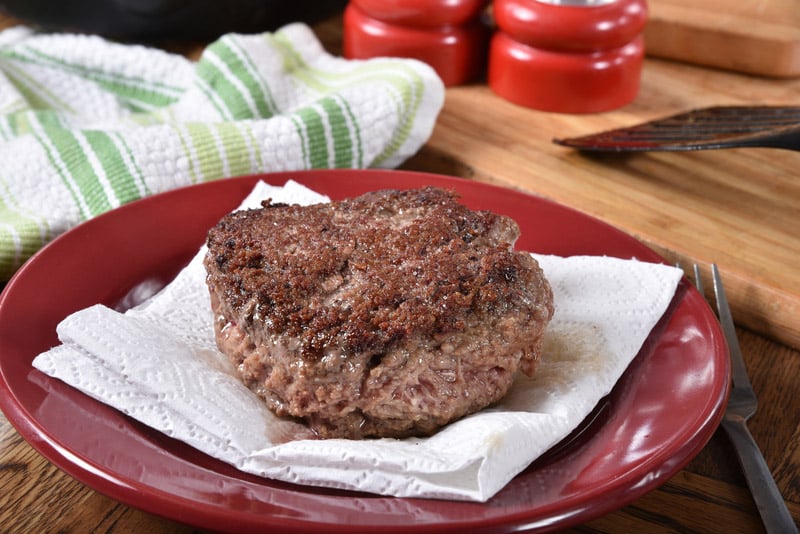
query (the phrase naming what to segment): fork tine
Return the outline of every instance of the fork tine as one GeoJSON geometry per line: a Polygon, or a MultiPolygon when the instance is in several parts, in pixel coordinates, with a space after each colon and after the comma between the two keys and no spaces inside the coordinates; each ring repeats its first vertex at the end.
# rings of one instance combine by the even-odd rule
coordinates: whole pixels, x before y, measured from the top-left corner
{"type": "Polygon", "coordinates": [[[731,355],[732,375],[733,383],[738,386],[745,387],[751,387],[750,381],[744,363],[744,359],[738,342],[733,319],[719,271],[716,264],[711,265],[713,281],[713,286],[716,298],[718,314],[723,331],[728,342],[731,355]]]}
{"type": "Polygon", "coordinates": [[[700,272],[699,265],[695,263],[693,266],[693,272],[695,280],[695,286],[701,295],[705,296],[702,280],[700,272]]]}

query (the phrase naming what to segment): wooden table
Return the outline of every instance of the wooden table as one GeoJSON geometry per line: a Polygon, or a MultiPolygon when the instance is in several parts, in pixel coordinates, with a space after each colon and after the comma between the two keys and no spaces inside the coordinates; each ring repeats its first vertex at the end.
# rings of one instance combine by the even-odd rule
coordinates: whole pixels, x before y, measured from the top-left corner
{"type": "MultiPolygon", "coordinates": [[[[688,265],[699,261],[707,276],[709,262],[719,263],[731,299],[743,349],[760,404],[759,411],[750,425],[796,521],[800,521],[800,403],[795,398],[800,382],[800,284],[796,263],[800,256],[800,153],[765,149],[742,149],[712,152],[587,156],[553,145],[550,138],[583,134],[706,105],[741,103],[800,104],[800,81],[758,78],[649,58],[644,68],[640,95],[634,103],[613,112],[590,115],[563,115],[523,109],[496,97],[484,83],[448,88],[445,105],[428,144],[402,167],[444,173],[521,189],[567,204],[622,228],[673,261],[688,265]]],[[[105,497],[64,474],[35,452],[5,420],[0,416],[0,532],[188,532],[192,529],[139,511],[105,497]]],[[[577,528],[576,532],[669,532],[680,530],[699,532],[759,532],[762,526],[726,436],[718,432],[703,451],[670,481],[625,508],[577,528]]],[[[341,21],[336,18],[315,28],[325,44],[334,54],[341,51],[341,21]]],[[[182,49],[191,56],[198,49],[182,49]]]]}

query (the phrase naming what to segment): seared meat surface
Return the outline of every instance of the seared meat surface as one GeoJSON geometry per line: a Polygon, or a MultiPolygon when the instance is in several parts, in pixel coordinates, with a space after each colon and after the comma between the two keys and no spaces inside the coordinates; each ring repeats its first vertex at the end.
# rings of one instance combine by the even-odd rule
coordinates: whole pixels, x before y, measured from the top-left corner
{"type": "Polygon", "coordinates": [[[244,383],[261,397],[276,414],[301,418],[322,438],[402,437],[431,434],[443,425],[492,404],[506,394],[516,369],[532,376],[539,356],[544,330],[553,313],[552,290],[535,260],[528,254],[511,250],[520,230],[512,219],[488,212],[469,210],[450,192],[432,187],[406,191],[376,191],[356,198],[305,207],[264,202],[261,209],[239,211],[226,216],[209,232],[205,262],[218,346],[234,362],[244,383]]]}

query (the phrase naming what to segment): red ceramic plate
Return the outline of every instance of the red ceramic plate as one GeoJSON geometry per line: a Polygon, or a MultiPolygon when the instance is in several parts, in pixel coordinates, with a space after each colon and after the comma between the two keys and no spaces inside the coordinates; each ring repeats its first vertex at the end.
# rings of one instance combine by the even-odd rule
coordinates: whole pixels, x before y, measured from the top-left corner
{"type": "MultiPolygon", "coordinates": [[[[166,284],[198,249],[208,228],[243,199],[259,177],[246,177],[208,183],[159,195],[125,206],[90,221],[61,236],[34,256],[7,285],[0,300],[0,397],[3,411],[22,436],[54,464],[89,486],[116,499],[149,512],[211,530],[246,532],[274,528],[280,531],[371,532],[377,529],[414,532],[453,531],[484,528],[499,531],[527,528],[549,530],[580,523],[621,507],[661,484],[680,469],[704,446],[719,422],[728,389],[728,358],[718,324],[700,295],[684,280],[671,306],[615,389],[573,434],[522,473],[487,503],[392,498],[298,486],[248,475],[165,436],[31,368],[33,357],[57,343],[55,325],[69,313],[97,302],[122,308],[133,290],[166,284]]],[[[457,189],[469,207],[490,209],[515,217],[522,229],[519,248],[558,255],[600,254],[658,262],[662,258],[632,238],[597,220],[540,198],[484,184],[434,175],[392,171],[322,171],[270,174],[261,178],[280,185],[290,177],[336,199],[376,189],[417,187],[428,184],[457,189]]]]}

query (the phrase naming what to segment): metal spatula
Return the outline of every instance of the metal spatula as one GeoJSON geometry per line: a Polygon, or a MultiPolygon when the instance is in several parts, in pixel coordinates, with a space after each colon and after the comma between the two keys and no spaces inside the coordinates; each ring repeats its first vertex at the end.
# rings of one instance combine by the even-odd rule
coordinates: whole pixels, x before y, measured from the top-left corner
{"type": "Polygon", "coordinates": [[[642,151],[680,151],[742,147],[764,147],[800,150],[800,107],[756,106],[719,106],[699,109],[636,125],[573,138],[553,139],[553,143],[586,151],[614,151],[619,152],[642,151]]]}

